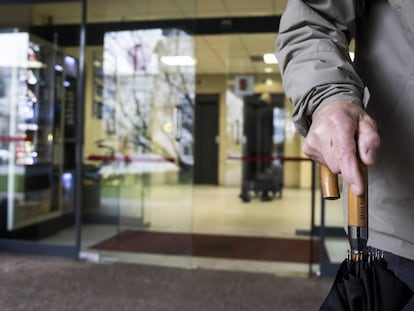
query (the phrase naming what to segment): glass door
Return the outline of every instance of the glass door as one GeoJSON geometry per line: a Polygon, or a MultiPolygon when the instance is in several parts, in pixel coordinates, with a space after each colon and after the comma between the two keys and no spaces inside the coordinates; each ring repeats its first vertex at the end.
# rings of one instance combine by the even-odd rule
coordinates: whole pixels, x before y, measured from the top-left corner
{"type": "Polygon", "coordinates": [[[344,227],[344,220],[346,219],[344,209],[347,203],[347,193],[346,189],[343,185],[341,176],[339,174],[338,178],[341,197],[337,200],[321,200],[320,218],[318,217],[320,221],[319,231],[320,247],[320,271],[321,275],[335,275],[340,263],[346,258],[349,247],[349,242],[344,227]]]}
{"type": "MultiPolygon", "coordinates": [[[[91,74],[87,77],[91,90],[87,100],[90,104],[86,111],[85,160],[86,175],[91,177],[84,184],[85,201],[82,230],[83,250],[87,253],[96,253],[102,256],[137,262],[174,260],[185,265],[190,264],[192,223],[193,139],[195,96],[195,48],[191,30],[180,27],[156,27],[150,22],[141,21],[142,27],[137,27],[133,21],[129,25],[120,21],[121,17],[112,11],[114,5],[108,1],[106,5],[91,2],[88,10],[103,9],[113,21],[102,27],[102,46],[87,46],[91,74]],[[118,30],[121,22],[124,30],[118,30]]],[[[136,2],[133,7],[142,13],[154,14],[151,8],[136,2]]],[[[185,10],[191,10],[191,4],[185,10]]],[[[92,19],[101,17],[92,15],[92,19]]]]}
{"type": "MultiPolygon", "coordinates": [[[[276,33],[270,32],[260,33],[236,33],[223,36],[218,35],[204,36],[206,47],[219,46],[224,63],[210,66],[211,70],[219,71],[221,66],[225,68],[222,112],[224,117],[221,123],[220,164],[221,191],[227,195],[216,212],[217,220],[210,230],[224,240],[241,241],[246,244],[254,242],[256,247],[254,251],[246,249],[243,255],[235,253],[241,259],[249,259],[261,269],[270,270],[285,269],[285,262],[296,263],[286,267],[286,271],[308,274],[311,265],[318,262],[318,242],[311,240],[312,193],[311,188],[312,177],[311,162],[301,154],[301,141],[292,124],[290,104],[284,95],[278,66],[273,54],[276,33]],[[281,250],[285,242],[290,245],[285,252],[281,250]],[[269,244],[276,254],[269,251],[269,244]],[[296,254],[289,258],[288,254],[296,254]]],[[[205,85],[212,83],[205,74],[205,85]]],[[[206,228],[206,224],[196,222],[197,226],[206,228]]]]}

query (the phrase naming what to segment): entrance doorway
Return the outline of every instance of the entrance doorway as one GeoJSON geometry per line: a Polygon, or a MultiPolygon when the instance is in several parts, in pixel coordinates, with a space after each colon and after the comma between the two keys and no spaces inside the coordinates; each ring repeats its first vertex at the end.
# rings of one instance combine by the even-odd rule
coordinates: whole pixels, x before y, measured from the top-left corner
{"type": "Polygon", "coordinates": [[[194,168],[194,184],[203,184],[218,185],[218,152],[219,116],[219,94],[207,94],[205,95],[196,95],[195,124],[195,148],[194,153],[195,157],[194,168]]]}

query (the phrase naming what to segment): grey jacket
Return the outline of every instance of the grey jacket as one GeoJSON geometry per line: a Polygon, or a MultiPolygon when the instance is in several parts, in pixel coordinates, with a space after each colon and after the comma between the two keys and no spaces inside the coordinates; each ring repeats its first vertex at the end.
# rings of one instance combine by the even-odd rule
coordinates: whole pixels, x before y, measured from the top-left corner
{"type": "Polygon", "coordinates": [[[348,99],[361,106],[365,88],[369,89],[370,97],[366,111],[377,121],[381,142],[377,162],[369,171],[369,245],[414,260],[414,160],[412,154],[414,140],[414,1],[394,0],[316,0],[310,1],[290,0],[282,17],[277,42],[277,54],[286,94],[294,106],[293,118],[297,128],[305,136],[315,114],[320,107],[338,99],[348,99]],[[355,63],[351,62],[348,52],[349,44],[353,38],[356,43],[356,54],[355,63]]]}

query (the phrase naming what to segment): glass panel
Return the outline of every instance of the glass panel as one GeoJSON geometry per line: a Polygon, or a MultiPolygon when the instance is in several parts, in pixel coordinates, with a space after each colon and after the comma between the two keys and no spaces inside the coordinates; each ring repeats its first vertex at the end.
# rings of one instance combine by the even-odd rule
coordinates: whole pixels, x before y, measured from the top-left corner
{"type": "Polygon", "coordinates": [[[53,127],[54,106],[49,96],[49,91],[46,86],[53,87],[52,81],[53,77],[53,63],[54,59],[52,45],[30,36],[29,33],[0,34],[0,43],[4,46],[11,46],[0,57],[6,63],[2,64],[2,77],[5,90],[4,99],[5,112],[2,122],[4,133],[9,135],[2,138],[16,141],[7,144],[4,149],[8,155],[6,163],[8,175],[7,218],[7,231],[15,230],[31,224],[39,219],[51,214],[58,206],[51,206],[50,201],[53,191],[53,164],[57,170],[59,163],[53,163],[53,127]]]}
{"type": "MultiPolygon", "coordinates": [[[[253,249],[244,249],[245,253],[241,255],[235,248],[233,255],[235,259],[249,259],[254,267],[263,271],[291,272],[308,273],[310,260],[318,264],[318,241],[311,241],[312,170],[311,163],[301,152],[301,139],[294,129],[290,115],[292,109],[284,94],[277,64],[266,64],[262,55],[274,52],[276,33],[254,33],[248,34],[206,35],[197,37],[197,47],[210,57],[206,63],[197,64],[197,94],[202,93],[208,94],[217,93],[221,96],[220,121],[219,184],[223,187],[217,188],[196,185],[194,191],[194,231],[213,234],[217,237],[216,243],[242,241],[248,245],[253,242],[257,248],[253,249]],[[269,243],[282,258],[277,258],[271,255],[268,247],[261,243],[269,243]],[[283,254],[278,249],[284,243],[289,243],[288,250],[283,254]],[[284,255],[295,253],[298,249],[302,250],[290,259],[284,255]],[[286,266],[279,261],[296,263],[286,266]]],[[[236,260],[228,265],[241,269],[236,260]]]]}
{"type": "MultiPolygon", "coordinates": [[[[0,9],[0,44],[3,48],[0,52],[0,130],[0,142],[1,158],[0,162],[1,196],[0,238],[11,241],[15,239],[39,242],[49,245],[63,245],[75,247],[75,217],[73,201],[73,173],[65,171],[65,143],[68,135],[66,131],[71,97],[71,89],[67,84],[71,77],[71,73],[65,65],[66,50],[58,44],[58,34],[50,36],[52,27],[48,23],[40,32],[38,26],[47,22],[59,23],[58,16],[53,14],[53,7],[57,8],[62,4],[22,4],[12,5],[1,4],[0,9]],[[44,20],[46,6],[50,13],[48,21],[44,20]]],[[[80,2],[68,2],[64,5],[71,8],[73,20],[79,22],[81,14],[80,2]]]]}
{"type": "Polygon", "coordinates": [[[326,253],[326,257],[322,261],[321,273],[325,274],[332,274],[336,273],[337,267],[346,257],[350,246],[344,228],[344,206],[347,202],[346,195],[346,191],[343,191],[342,180],[341,176],[339,174],[338,178],[341,195],[341,198],[337,200],[325,200],[325,204],[324,213],[322,214],[323,220],[322,224],[324,225],[323,231],[324,235],[321,246],[326,253]]]}
{"type": "MultiPolygon", "coordinates": [[[[236,34],[239,19],[209,19],[208,16],[245,16],[247,11],[235,5],[214,7],[196,0],[115,2],[108,0],[89,0],[88,5],[88,30],[86,56],[85,132],[82,179],[82,250],[96,258],[95,254],[142,261],[189,265],[189,254],[205,257],[230,258],[209,252],[210,239],[204,245],[199,238],[217,238],[213,244],[228,250],[227,238],[256,237],[265,242],[269,238],[282,238],[276,242],[307,240],[309,234],[311,194],[311,164],[301,153],[301,139],[294,131],[290,117],[291,108],[283,94],[277,65],[264,63],[262,54],[274,52],[275,33],[236,34]],[[195,110],[203,104],[203,117],[215,120],[202,125],[215,131],[211,141],[198,141],[198,144],[214,143],[204,163],[193,155],[196,133],[195,110]],[[246,130],[246,121],[257,103],[269,102],[261,114],[268,127],[263,132],[257,131],[257,140],[267,142],[260,152],[247,153],[252,137],[246,130]],[[192,185],[193,173],[198,165],[217,168],[208,184],[192,185]],[[250,202],[245,202],[239,197],[249,170],[260,173],[257,182],[249,182],[250,202]],[[172,65],[164,56],[189,56],[197,60],[195,64],[172,65]],[[191,34],[200,16],[208,18],[200,20],[198,31],[206,33],[217,31],[216,35],[191,34]],[[263,183],[271,200],[263,194],[263,183]],[[151,248],[158,238],[158,248],[151,248]]],[[[2,5],[0,22],[9,34],[17,29],[28,34],[27,46],[32,41],[39,45],[44,62],[54,60],[36,71],[48,82],[36,96],[51,101],[36,112],[34,97],[29,94],[31,77],[28,63],[20,69],[1,68],[5,81],[0,81],[0,97],[15,109],[1,109],[7,125],[1,143],[1,160],[5,171],[1,189],[12,205],[3,200],[4,237],[8,235],[7,227],[24,226],[17,216],[25,213],[35,222],[32,213],[39,212],[54,224],[45,231],[39,227],[45,242],[73,244],[75,237],[74,218],[74,186],[77,143],[75,133],[78,124],[76,119],[77,79],[79,24],[81,20],[81,3],[64,1],[29,5],[2,5]],[[31,183],[19,180],[15,172],[22,169],[29,177],[36,175],[41,182],[31,183]],[[34,122],[26,121],[23,129],[17,126],[19,115],[37,120],[40,130],[33,130],[34,122]],[[16,206],[16,197],[22,202],[26,212],[8,211],[8,206],[16,206]],[[1,86],[9,81],[17,81],[12,89],[1,86]],[[19,193],[26,186],[35,187],[35,191],[19,193]]],[[[275,10],[282,11],[282,2],[275,5],[264,4],[261,13],[275,10]]],[[[303,264],[297,269],[307,269],[307,257],[293,259],[303,264]]],[[[25,235],[23,239],[38,239],[32,235],[25,235]]],[[[274,261],[265,259],[268,269],[274,261]]],[[[30,60],[30,52],[25,57],[30,60]]]]}
{"type": "Polygon", "coordinates": [[[267,53],[272,54],[274,50],[275,33],[237,34],[230,37],[229,50],[232,55],[228,68],[226,100],[227,106],[227,151],[225,177],[226,185],[239,188],[240,199],[245,202],[249,202],[257,197],[263,200],[270,200],[281,195],[284,177],[284,157],[286,136],[285,127],[287,115],[285,105],[285,100],[279,76],[277,72],[278,68],[276,64],[266,64],[262,56],[267,53]],[[254,42],[261,42],[260,47],[254,42]]]}
{"type": "MultiPolygon", "coordinates": [[[[82,240],[83,252],[138,262],[174,260],[175,264],[189,265],[191,258],[183,255],[191,255],[193,155],[193,136],[195,93],[195,48],[190,29],[153,27],[149,24],[142,28],[122,25],[124,30],[116,30],[125,17],[122,6],[118,7],[111,2],[96,3],[91,1],[88,8],[95,13],[89,17],[95,21],[108,21],[107,25],[102,27],[102,46],[87,46],[87,62],[91,69],[87,78],[90,89],[87,97],[85,150],[85,176],[92,176],[84,185],[85,195],[82,240]]],[[[148,16],[157,13],[149,1],[144,7],[141,3],[130,4],[138,11],[147,10],[148,16]]],[[[186,1],[185,11],[195,7],[193,1],[186,1]]],[[[131,22],[144,19],[144,14],[130,17],[131,22]]],[[[170,6],[172,17],[176,11],[170,6]]]]}

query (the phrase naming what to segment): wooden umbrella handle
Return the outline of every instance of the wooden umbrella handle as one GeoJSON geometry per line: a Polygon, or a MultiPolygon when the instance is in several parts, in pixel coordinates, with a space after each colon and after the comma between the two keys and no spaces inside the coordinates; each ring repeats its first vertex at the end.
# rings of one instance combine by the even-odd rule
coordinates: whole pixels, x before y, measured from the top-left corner
{"type": "Polygon", "coordinates": [[[364,190],[362,195],[355,195],[348,186],[348,226],[357,227],[368,227],[368,180],[367,167],[360,162],[360,171],[362,175],[364,186],[364,190]]]}
{"type": "Polygon", "coordinates": [[[360,171],[363,177],[364,189],[362,195],[355,195],[348,186],[348,237],[351,248],[351,260],[355,262],[363,259],[366,252],[368,240],[368,180],[367,167],[360,162],[359,161],[360,171]]]}
{"type": "Polygon", "coordinates": [[[322,194],[323,198],[329,200],[335,200],[340,198],[340,193],[338,183],[338,177],[336,174],[332,173],[330,169],[326,166],[321,164],[320,171],[321,186],[322,194]]]}
{"type": "MultiPolygon", "coordinates": [[[[368,236],[368,180],[367,167],[359,160],[360,171],[363,178],[364,190],[362,195],[355,195],[349,187],[347,192],[348,196],[348,237],[351,248],[351,257],[352,261],[357,261],[362,259],[367,246],[368,236]]],[[[321,166],[321,180],[323,197],[326,199],[335,199],[339,198],[339,191],[337,175],[333,174],[327,166],[321,166]]]]}
{"type": "MultiPolygon", "coordinates": [[[[367,171],[367,167],[360,162],[360,171],[362,175],[364,184],[364,193],[358,196],[353,193],[348,186],[348,225],[350,226],[363,227],[368,225],[368,194],[367,171]]],[[[324,199],[332,200],[340,198],[340,193],[338,183],[338,178],[336,174],[332,173],[328,167],[324,165],[321,165],[320,173],[321,175],[321,181],[322,195],[324,199]]]]}
{"type": "MultiPolygon", "coordinates": [[[[362,259],[366,250],[368,239],[368,169],[359,159],[359,167],[364,183],[364,192],[360,195],[355,195],[352,191],[350,187],[348,187],[348,238],[351,249],[351,260],[355,262],[362,259]]],[[[326,199],[331,200],[338,199],[339,197],[338,176],[332,172],[327,166],[321,165],[321,178],[322,196],[326,199]]]]}

